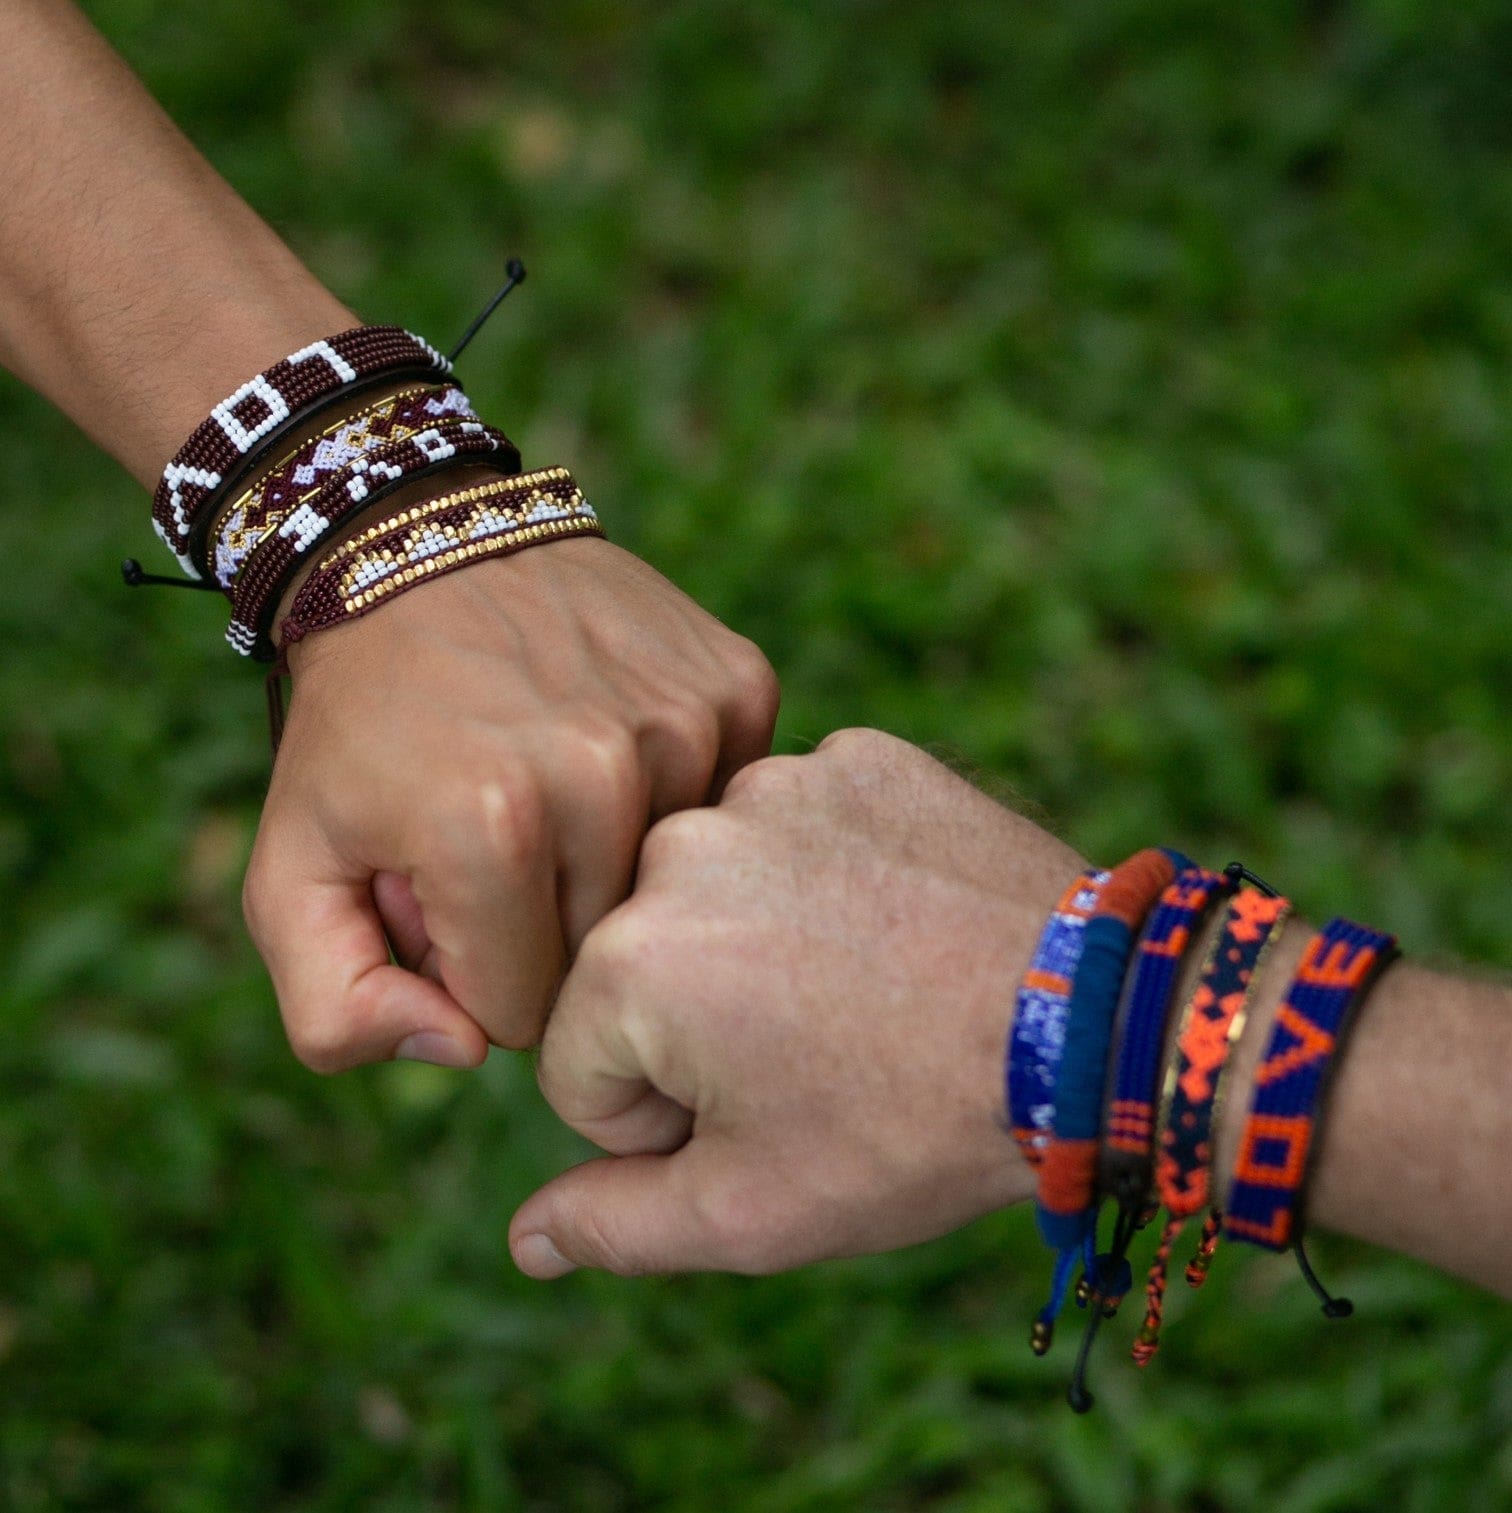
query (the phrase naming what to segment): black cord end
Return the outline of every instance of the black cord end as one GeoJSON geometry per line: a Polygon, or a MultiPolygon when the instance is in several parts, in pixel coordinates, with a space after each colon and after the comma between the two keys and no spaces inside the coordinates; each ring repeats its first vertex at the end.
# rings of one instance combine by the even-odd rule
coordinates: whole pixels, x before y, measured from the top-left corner
{"type": "Polygon", "coordinates": [[[1224,874],[1237,888],[1239,880],[1247,881],[1268,897],[1279,897],[1278,891],[1241,862],[1235,861],[1228,864],[1224,869],[1224,874]]]}
{"type": "Polygon", "coordinates": [[[143,585],[144,571],[139,561],[128,557],[121,562],[121,575],[124,583],[128,586],[134,587],[143,585]]]}
{"type": "Polygon", "coordinates": [[[1293,1250],[1303,1277],[1319,1301],[1323,1315],[1330,1319],[1343,1319],[1352,1316],[1354,1309],[1352,1301],[1345,1297],[1336,1297],[1330,1294],[1317,1277],[1308,1257],[1302,1240],[1299,1236],[1294,1242],[1293,1250]]]}
{"type": "Polygon", "coordinates": [[[1079,1382],[1073,1381],[1067,1388],[1066,1397],[1067,1403],[1076,1414],[1083,1415],[1089,1412],[1095,1404],[1095,1397],[1079,1382]]]}
{"type": "Polygon", "coordinates": [[[479,314],[475,318],[448,354],[448,362],[455,362],[506,296],[526,278],[525,264],[518,257],[512,257],[506,264],[506,281],[495,293],[479,314]]]}

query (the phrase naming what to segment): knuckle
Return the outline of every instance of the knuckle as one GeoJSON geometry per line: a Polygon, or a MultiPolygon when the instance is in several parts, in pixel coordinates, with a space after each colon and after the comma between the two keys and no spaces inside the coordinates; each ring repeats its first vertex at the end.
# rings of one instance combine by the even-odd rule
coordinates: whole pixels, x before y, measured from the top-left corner
{"type": "Polygon", "coordinates": [[[601,1209],[585,1204],[578,1214],[578,1232],[585,1247],[603,1269],[620,1276],[631,1277],[649,1274],[653,1270],[619,1232],[616,1224],[601,1209]]]}
{"type": "Polygon", "coordinates": [[[746,800],[787,790],[800,775],[801,758],[783,755],[765,757],[750,763],[738,770],[725,785],[724,798],[726,802],[738,798],[746,800]]]}
{"type": "Polygon", "coordinates": [[[753,722],[759,722],[769,726],[775,724],[781,698],[781,686],[776,673],[766,655],[754,641],[740,637],[732,658],[736,684],[742,708],[753,722]]]}
{"type": "Polygon", "coordinates": [[[713,706],[699,699],[668,704],[660,713],[657,722],[665,734],[692,764],[712,770],[720,748],[720,726],[718,716],[713,706]]]}
{"type": "Polygon", "coordinates": [[[896,738],[878,730],[866,727],[849,727],[833,732],[824,738],[816,749],[816,754],[825,753],[843,760],[864,761],[892,751],[901,744],[896,738]]]}
{"type": "Polygon", "coordinates": [[[268,938],[273,891],[273,886],[267,870],[258,860],[255,852],[243,880],[241,895],[242,914],[249,934],[255,943],[260,944],[268,938]]]}
{"type": "Polygon", "coordinates": [[[695,1221],[702,1231],[706,1243],[721,1268],[749,1275],[766,1275],[781,1269],[783,1264],[780,1242],[765,1206],[752,1186],[736,1181],[700,1195],[696,1200],[695,1221]]]}
{"type": "Polygon", "coordinates": [[[639,787],[640,767],[638,747],[631,732],[619,723],[605,723],[597,726],[582,728],[575,735],[571,744],[575,768],[583,781],[596,791],[604,792],[617,799],[629,797],[639,787]]]}
{"type": "Polygon", "coordinates": [[[481,858],[513,868],[532,860],[546,841],[546,797],[532,774],[523,764],[497,763],[470,776],[460,776],[438,805],[439,813],[432,832],[434,842],[448,858],[481,858]]]}
{"type": "Polygon", "coordinates": [[[344,1024],[333,1015],[306,1016],[288,1019],[287,1028],[288,1039],[296,1057],[310,1070],[322,1075],[330,1075],[346,1069],[353,1063],[351,1038],[344,1024]]]}
{"type": "Polygon", "coordinates": [[[660,933],[650,910],[631,904],[621,907],[606,917],[588,933],[579,951],[572,973],[573,1003],[601,1009],[619,998],[627,980],[655,948],[660,933]]]}
{"type": "Polygon", "coordinates": [[[708,808],[678,810],[658,821],[647,833],[642,842],[640,858],[643,872],[673,867],[704,857],[721,849],[724,824],[717,811],[708,808]]]}

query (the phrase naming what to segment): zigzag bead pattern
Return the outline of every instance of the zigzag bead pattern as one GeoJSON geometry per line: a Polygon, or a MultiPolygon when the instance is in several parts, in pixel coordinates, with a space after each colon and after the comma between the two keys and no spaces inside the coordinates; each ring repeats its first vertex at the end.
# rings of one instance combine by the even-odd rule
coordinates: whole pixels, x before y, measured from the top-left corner
{"type": "Polygon", "coordinates": [[[360,457],[393,442],[402,441],[447,417],[478,418],[462,389],[449,385],[409,390],[389,396],[354,415],[345,415],[283,458],[231,504],[212,529],[214,577],[223,589],[229,590],[249,558],[288,517],[309,502],[330,477],[360,457]]]}
{"type": "Polygon", "coordinates": [[[1300,1235],[1302,1197],[1314,1147],[1322,1100],[1348,1018],[1396,953],[1396,938],[1336,917],[1310,940],[1290,989],[1278,1011],[1264,1055],[1255,1076],[1251,1107],[1241,1138],[1224,1217],[1225,1234],[1274,1250],[1287,1249],[1300,1235]]]}
{"type": "Polygon", "coordinates": [[[511,553],[542,542],[571,535],[604,535],[598,517],[565,468],[553,468],[491,482],[419,505],[367,528],[326,555],[301,586],[281,627],[282,645],[361,614],[418,583],[487,557],[511,553]]]}
{"type": "Polygon", "coordinates": [[[502,454],[507,459],[517,454],[503,433],[474,420],[450,418],[359,457],[328,479],[309,500],[285,518],[276,532],[264,540],[230,589],[233,613],[226,639],[239,653],[270,662],[277,655],[268,633],[283,592],[307,552],[330,538],[348,518],[406,482],[455,467],[470,459],[502,454]]]}
{"type": "Polygon", "coordinates": [[[1049,915],[1040,940],[1018,990],[1006,1064],[1006,1101],[1011,1129],[1029,1165],[1036,1167],[1053,1132],[1055,1082],[1064,1045],[1065,1021],[1086,925],[1110,873],[1088,868],[1071,883],[1049,915]]]}
{"type": "Polygon", "coordinates": [[[153,520],[156,531],[190,577],[202,577],[202,569],[188,549],[191,529],[197,516],[240,477],[251,454],[293,425],[321,399],[380,376],[410,371],[418,376],[450,373],[450,361],[420,338],[395,326],[361,326],[309,344],[252,378],[219,403],[167,463],[154,495],[153,520]]]}

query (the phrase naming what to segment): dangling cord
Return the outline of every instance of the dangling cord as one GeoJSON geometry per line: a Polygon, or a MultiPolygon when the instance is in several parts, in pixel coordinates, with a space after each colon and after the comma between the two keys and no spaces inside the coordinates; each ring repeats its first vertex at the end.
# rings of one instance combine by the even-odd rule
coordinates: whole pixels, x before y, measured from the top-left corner
{"type": "Polygon", "coordinates": [[[1170,1256],[1175,1240],[1184,1226],[1184,1219],[1173,1217],[1167,1221],[1147,1276],[1146,1293],[1146,1315],[1131,1350],[1132,1357],[1138,1367],[1146,1366],[1158,1350],[1170,1256]]]}
{"type": "Polygon", "coordinates": [[[1073,1411],[1083,1415],[1093,1407],[1095,1399],[1086,1386],[1086,1374],[1091,1349],[1103,1319],[1116,1309],[1116,1299],[1123,1295],[1117,1291],[1120,1282],[1126,1292],[1128,1283],[1121,1274],[1128,1269],[1127,1250],[1135,1232],[1137,1216],[1120,1207],[1115,1225],[1109,1253],[1098,1257],[1096,1282],[1089,1301],[1090,1315],[1081,1342],[1066,1397],[1073,1411]],[[1109,1302],[1113,1302],[1113,1310],[1106,1307],[1109,1302]]]}
{"type": "Polygon", "coordinates": [[[1091,1303],[1098,1281],[1102,1286],[1102,1305],[1105,1317],[1113,1318],[1132,1284],[1132,1272],[1127,1259],[1120,1259],[1111,1252],[1095,1254],[1096,1230],[1087,1235],[1083,1253],[1083,1274],[1078,1283],[1075,1298],[1078,1307],[1085,1308],[1091,1303]]]}
{"type": "Polygon", "coordinates": [[[1221,1234],[1222,1217],[1218,1210],[1212,1208],[1206,1217],[1198,1247],[1185,1272],[1186,1282],[1194,1289],[1199,1288],[1205,1283],[1221,1234]]]}
{"type": "Polygon", "coordinates": [[[121,563],[121,573],[124,583],[129,587],[148,586],[165,586],[200,591],[220,592],[219,584],[204,579],[178,578],[146,573],[136,559],[127,558],[121,563]]]}
{"type": "Polygon", "coordinates": [[[1053,1270],[1049,1299],[1032,1324],[1030,1342],[1033,1353],[1041,1357],[1048,1351],[1053,1341],[1055,1322],[1062,1308],[1078,1253],[1078,1247],[1071,1247],[1059,1252],[1053,1270]]]}
{"type": "Polygon", "coordinates": [[[1323,1315],[1330,1319],[1341,1319],[1350,1317],[1354,1310],[1353,1302],[1346,1297],[1333,1297],[1323,1286],[1317,1277],[1306,1254],[1302,1239],[1300,1237],[1293,1243],[1299,1267],[1307,1283],[1321,1302],[1323,1315]]]}
{"type": "Polygon", "coordinates": [[[1093,1283],[1099,1272],[1100,1260],[1096,1250],[1096,1220],[1083,1238],[1081,1250],[1082,1262],[1082,1275],[1078,1280],[1074,1295],[1074,1299],[1078,1307],[1085,1308],[1092,1294],[1093,1283]]]}
{"type": "Polygon", "coordinates": [[[511,258],[506,265],[507,279],[469,326],[448,355],[448,361],[454,362],[470,343],[507,295],[519,284],[523,282],[526,276],[525,266],[519,258],[511,258]]]}
{"type": "Polygon", "coordinates": [[[288,650],[290,646],[304,637],[307,629],[291,614],[285,618],[280,629],[278,654],[265,680],[271,753],[276,759],[285,725],[285,711],[283,693],[283,681],[289,677],[288,650]]]}
{"type": "Polygon", "coordinates": [[[282,684],[287,672],[286,654],[281,651],[279,657],[268,673],[265,680],[271,754],[275,759],[281,742],[285,721],[285,714],[282,684]]]}

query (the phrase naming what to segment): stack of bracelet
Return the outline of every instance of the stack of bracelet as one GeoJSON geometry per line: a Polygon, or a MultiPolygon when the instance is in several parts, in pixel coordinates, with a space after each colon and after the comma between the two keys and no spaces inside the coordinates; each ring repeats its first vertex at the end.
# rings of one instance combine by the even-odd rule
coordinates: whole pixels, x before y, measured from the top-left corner
{"type": "MultiPolygon", "coordinates": [[[[476,561],[565,536],[603,534],[596,515],[564,468],[519,475],[520,455],[508,438],[479,419],[463,391],[450,380],[451,362],[428,343],[396,327],[359,327],[310,344],[251,379],[213,409],[166,466],[154,497],[153,524],[195,586],[220,589],[233,606],[227,639],[238,652],[276,665],[269,681],[270,723],[275,749],[283,720],[278,688],[284,644],[358,615],[418,583],[476,561]],[[374,507],[401,485],[478,463],[493,477],[387,515],[374,507]],[[301,572],[315,562],[276,635],[277,610],[301,572]]],[[[128,582],[154,581],[128,562],[128,582]]],[[[511,288],[524,273],[511,264],[511,288]]]]}
{"type": "Polygon", "coordinates": [[[1127,1251],[1135,1233],[1165,1208],[1167,1216],[1146,1285],[1146,1309],[1132,1355],[1143,1366],[1158,1348],[1169,1255],[1186,1220],[1207,1208],[1202,1238],[1185,1276],[1194,1288],[1204,1281],[1220,1232],[1274,1249],[1291,1248],[1329,1318],[1348,1315],[1349,1303],[1329,1296],[1311,1270],[1302,1241],[1307,1184],[1317,1145],[1316,1133],[1335,1055],[1351,1017],[1396,951],[1394,938],[1336,918],[1313,936],[1275,1019],[1259,1068],[1226,1202],[1220,1207],[1211,1190],[1216,1121],[1224,1068],[1245,1027],[1250,993],[1266,951],[1280,935],[1291,906],[1236,862],[1219,875],[1194,866],[1175,851],[1141,851],[1110,873],[1088,871],[1073,881],[1055,908],[1019,989],[1005,1072],[1010,1127],[1037,1176],[1037,1225],[1055,1258],[1048,1302],[1034,1320],[1030,1343],[1038,1355],[1047,1351],[1078,1258],[1083,1269],[1076,1300],[1091,1309],[1067,1399],[1080,1412],[1092,1406],[1084,1375],[1092,1340],[1132,1284],[1127,1251]],[[1227,904],[1190,998],[1176,1009],[1175,987],[1188,951],[1210,912],[1227,904]],[[1118,1206],[1108,1251],[1097,1253],[1097,1211],[1105,1198],[1118,1206]],[[1170,1031],[1175,1047],[1162,1074],[1160,1059],[1170,1031]]]}

